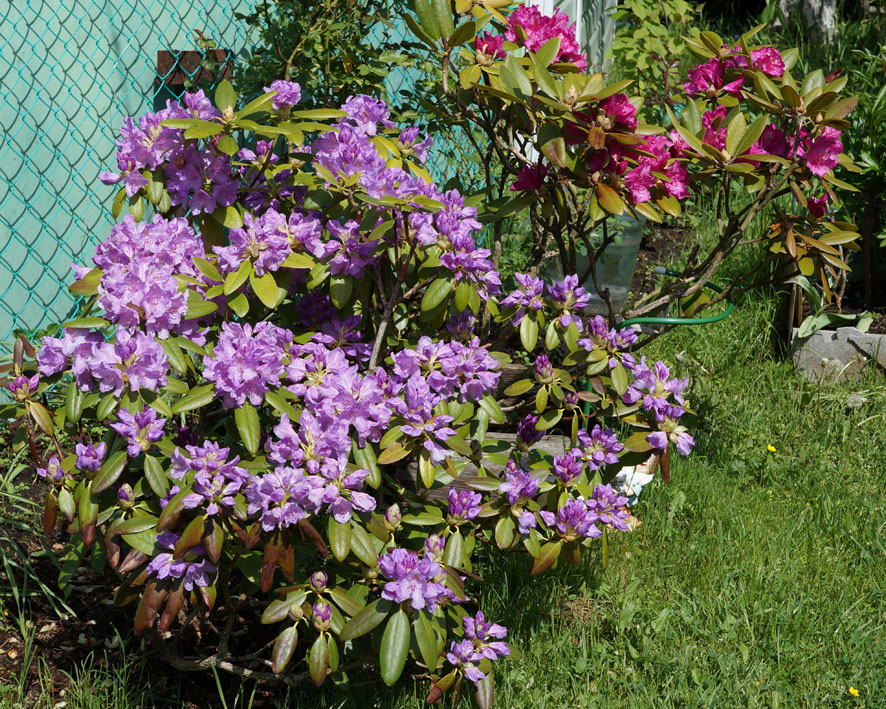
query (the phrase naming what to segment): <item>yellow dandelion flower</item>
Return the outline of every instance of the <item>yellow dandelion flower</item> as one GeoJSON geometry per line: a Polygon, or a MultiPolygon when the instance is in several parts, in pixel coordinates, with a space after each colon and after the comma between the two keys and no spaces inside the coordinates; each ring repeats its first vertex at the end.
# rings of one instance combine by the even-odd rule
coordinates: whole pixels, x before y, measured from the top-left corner
{"type": "Polygon", "coordinates": [[[767,446],[767,450],[772,453],[776,452],[776,448],[772,444],[768,444],[767,446]]]}
{"type": "Polygon", "coordinates": [[[850,695],[854,697],[858,697],[860,694],[859,690],[854,687],[850,686],[848,691],[850,695]]]}

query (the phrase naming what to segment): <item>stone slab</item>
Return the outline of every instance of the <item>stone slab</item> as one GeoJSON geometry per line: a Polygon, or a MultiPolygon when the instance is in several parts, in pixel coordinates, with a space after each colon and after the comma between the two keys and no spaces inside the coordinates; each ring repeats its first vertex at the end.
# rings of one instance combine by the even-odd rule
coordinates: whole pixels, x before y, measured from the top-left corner
{"type": "Polygon", "coordinates": [[[863,333],[852,327],[843,327],[835,330],[820,330],[802,341],[797,335],[798,329],[794,328],[792,338],[792,356],[794,364],[807,380],[830,383],[858,379],[865,366],[874,366],[886,371],[886,335],[863,333]]]}

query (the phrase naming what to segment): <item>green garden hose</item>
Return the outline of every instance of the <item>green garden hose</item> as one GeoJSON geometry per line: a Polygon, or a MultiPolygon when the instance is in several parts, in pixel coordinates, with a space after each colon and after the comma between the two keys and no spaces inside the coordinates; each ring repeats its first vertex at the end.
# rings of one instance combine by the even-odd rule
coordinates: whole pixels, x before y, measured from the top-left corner
{"type": "MultiPolygon", "coordinates": [[[[709,324],[720,321],[730,316],[734,309],[734,304],[727,298],[725,311],[713,316],[695,318],[687,317],[641,317],[625,320],[615,326],[617,330],[636,324],[696,325],[709,324]]],[[[663,267],[655,267],[655,273],[675,277],[679,277],[679,273],[663,267]]],[[[705,287],[717,293],[722,293],[724,288],[712,283],[706,283],[705,287]]]]}
{"type": "MultiPolygon", "coordinates": [[[[616,330],[636,324],[690,325],[699,325],[715,323],[729,317],[734,309],[734,305],[728,298],[723,312],[713,316],[695,318],[689,317],[641,317],[628,319],[616,324],[616,330]]],[[[655,273],[675,277],[680,276],[678,272],[662,267],[655,267],[655,273]]],[[[706,283],[705,287],[717,293],[722,293],[724,288],[712,283],[706,283]]],[[[590,402],[585,401],[583,405],[583,412],[587,418],[590,414],[590,402]]]]}

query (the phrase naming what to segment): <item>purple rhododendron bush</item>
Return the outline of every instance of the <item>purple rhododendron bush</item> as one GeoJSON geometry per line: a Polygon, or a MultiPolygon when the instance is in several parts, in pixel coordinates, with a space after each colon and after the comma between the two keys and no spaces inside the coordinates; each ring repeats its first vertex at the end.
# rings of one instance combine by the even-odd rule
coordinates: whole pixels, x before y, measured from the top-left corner
{"type": "Polygon", "coordinates": [[[192,623],[217,634],[218,652],[200,665],[238,666],[322,682],[352,666],[373,666],[389,685],[407,668],[432,680],[432,696],[471,681],[490,697],[492,664],[510,654],[505,627],[483,616],[481,579],[471,571],[476,550],[527,551],[527,573],[538,575],[562,559],[578,564],[586,547],[609,531],[628,531],[627,501],[608,484],[622,466],[653,450],[689,453],[694,441],[681,422],[687,380],[628,352],[637,337],[584,312],[589,297],[574,275],[552,284],[520,274],[517,290],[506,295],[486,249],[478,248],[476,211],[457,191],[440,192],[420,166],[429,141],[413,128],[394,129],[383,101],[355,96],[339,110],[298,111],[298,85],[280,81],[239,112],[230,84],[220,86],[215,107],[201,91],[124,126],[119,143],[119,174],[103,174],[106,183],[120,183],[115,212],[129,199],[130,211],[96,250],[93,269],[79,267],[74,291],[92,295],[100,313],[67,323],[60,338],[45,337],[33,363],[23,363],[9,388],[48,436],[62,426],[81,440],[72,451],[56,450],[37,470],[53,486],[46,502],[47,531],[61,514],[83,553],[95,546],[121,578],[114,601],[133,607],[135,633],[151,632],[160,642],[192,623]],[[505,354],[489,350],[476,333],[486,312],[536,360],[506,392],[524,400],[513,442],[488,437],[489,426],[506,422],[496,398],[505,354]],[[260,622],[275,628],[265,653],[239,657],[228,638],[247,598],[260,601],[260,622]],[[563,456],[535,448],[545,431],[560,426],[568,439],[563,456]],[[65,391],[65,402],[53,416],[37,396],[55,383],[65,391]],[[105,423],[101,440],[77,433],[84,421],[105,423]],[[417,472],[415,487],[401,475],[410,462],[417,472]],[[634,435],[616,434],[619,423],[638,428],[634,435]],[[538,324],[548,321],[546,345],[538,338],[538,324]]]}
{"type": "MultiPolygon", "coordinates": [[[[80,554],[99,555],[121,578],[113,600],[132,608],[134,630],[168,646],[168,655],[179,669],[219,666],[256,677],[283,676],[287,682],[341,680],[353,669],[372,670],[391,685],[406,671],[429,681],[430,702],[473,683],[481,707],[492,704],[492,666],[510,654],[506,628],[482,612],[483,580],[472,569],[478,553],[524,552],[529,576],[561,563],[580,564],[596,541],[631,528],[627,502],[609,485],[623,467],[657,455],[666,475],[669,450],[688,455],[695,442],[684,424],[686,378],[634,351],[636,333],[586,311],[590,296],[575,273],[550,284],[530,273],[516,275],[517,289],[506,293],[487,249],[478,247],[478,201],[436,187],[423,166],[432,140],[414,127],[394,127],[385,103],[367,96],[353,96],[339,109],[299,110],[299,84],[276,80],[262,95],[243,106],[229,83],[222,82],[212,102],[200,91],[123,125],[115,173],[103,173],[102,182],[119,186],[112,213],[128,212],[95,251],[94,267],[78,267],[74,291],[91,298],[84,317],[65,324],[61,337],[46,337],[27,362],[25,341],[18,342],[10,389],[31,423],[52,439],[55,450],[35,463],[51,487],[44,512],[47,534],[63,519],[80,554]],[[217,649],[210,657],[181,657],[174,640],[192,626],[217,649]],[[499,382],[510,357],[490,342],[530,359],[525,375],[505,388],[499,382]],[[512,438],[490,435],[489,428],[508,424],[498,400],[510,396],[512,438]],[[245,629],[268,644],[239,651],[230,634],[245,629]],[[553,454],[538,445],[547,432],[564,438],[563,454],[553,454]],[[49,386],[65,395],[55,413],[45,406],[49,386]],[[74,450],[63,450],[55,437],[60,428],[77,440],[74,450]]],[[[572,156],[521,170],[515,188],[529,193],[584,180],[595,209],[653,215],[687,197],[690,183],[721,172],[764,190],[788,171],[776,190],[831,185],[841,149],[834,117],[789,133],[760,118],[749,125],[737,107],[749,80],[766,88],[786,70],[778,51],[716,46],[716,56],[690,74],[686,90],[717,104],[698,116],[698,136],[682,124],[666,138],[637,123],[635,103],[595,75],[562,102],[563,152],[542,149],[538,156],[572,156]]],[[[474,19],[461,39],[475,44],[481,74],[516,48],[547,54],[546,82],[574,83],[586,66],[570,25],[522,6],[501,23],[502,33],[477,36],[474,19]]],[[[808,216],[781,215],[797,231],[786,250],[830,256],[827,240],[799,243],[808,228],[822,229],[823,202],[811,202],[808,216]]],[[[780,90],[790,104],[797,91],[780,90]]],[[[832,232],[847,242],[848,228],[832,232]]]]}

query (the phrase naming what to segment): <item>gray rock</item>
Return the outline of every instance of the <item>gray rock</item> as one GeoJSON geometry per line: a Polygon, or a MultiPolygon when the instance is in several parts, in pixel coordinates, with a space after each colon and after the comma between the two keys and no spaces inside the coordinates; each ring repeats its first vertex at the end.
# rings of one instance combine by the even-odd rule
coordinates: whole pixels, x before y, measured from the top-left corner
{"type": "Polygon", "coordinates": [[[864,367],[871,365],[886,370],[886,335],[862,333],[852,327],[843,327],[835,330],[820,330],[804,340],[800,340],[797,335],[797,328],[793,329],[792,346],[792,353],[794,364],[808,380],[830,383],[858,379],[864,367]]]}

